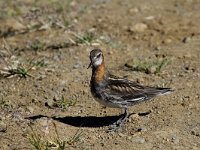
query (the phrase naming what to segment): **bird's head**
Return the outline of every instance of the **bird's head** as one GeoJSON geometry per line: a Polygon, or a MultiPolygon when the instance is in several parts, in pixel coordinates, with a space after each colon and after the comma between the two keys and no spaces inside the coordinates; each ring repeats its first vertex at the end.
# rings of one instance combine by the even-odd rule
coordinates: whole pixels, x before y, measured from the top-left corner
{"type": "Polygon", "coordinates": [[[99,49],[93,49],[90,53],[90,63],[88,67],[89,69],[91,66],[96,68],[97,67],[104,63],[104,59],[102,51],[99,49]]]}

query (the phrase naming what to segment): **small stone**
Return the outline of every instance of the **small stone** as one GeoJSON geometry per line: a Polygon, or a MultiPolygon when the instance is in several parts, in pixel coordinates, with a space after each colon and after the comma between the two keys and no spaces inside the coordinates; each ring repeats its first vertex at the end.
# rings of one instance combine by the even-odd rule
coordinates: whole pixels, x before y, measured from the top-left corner
{"type": "Polygon", "coordinates": [[[120,138],[121,137],[125,137],[126,135],[122,133],[119,133],[120,138]]]}
{"type": "Polygon", "coordinates": [[[30,106],[28,108],[27,106],[27,110],[32,114],[34,112],[34,108],[30,106]]]}
{"type": "Polygon", "coordinates": [[[139,39],[139,36],[136,35],[132,37],[132,39],[137,40],[139,39]]]}
{"type": "Polygon", "coordinates": [[[128,118],[131,118],[131,121],[139,117],[139,114],[137,113],[133,114],[128,118]]]}
{"type": "MultiPolygon", "coordinates": [[[[19,112],[14,112],[13,115],[15,121],[23,121],[25,119],[21,116],[23,115],[19,112]]],[[[20,109],[19,107],[18,110],[20,109]]]]}
{"type": "Polygon", "coordinates": [[[169,142],[170,140],[171,139],[167,138],[166,141],[169,142]]]}
{"type": "Polygon", "coordinates": [[[93,46],[100,46],[100,43],[95,42],[95,43],[90,44],[93,46]]]}
{"type": "Polygon", "coordinates": [[[149,16],[144,18],[147,20],[151,20],[155,19],[155,16],[149,16]]]}
{"type": "Polygon", "coordinates": [[[156,66],[152,66],[149,70],[148,68],[148,73],[151,74],[157,73],[156,72],[157,69],[156,66]]]}
{"type": "Polygon", "coordinates": [[[173,143],[178,144],[179,144],[179,139],[178,138],[174,138],[172,139],[173,143]]]}
{"type": "Polygon", "coordinates": [[[78,4],[77,3],[76,1],[72,1],[68,4],[72,7],[74,7],[78,4]]]}
{"type": "Polygon", "coordinates": [[[190,52],[189,52],[185,54],[184,53],[183,58],[192,58],[192,56],[190,52]]]}
{"type": "Polygon", "coordinates": [[[174,132],[171,136],[171,140],[174,144],[178,144],[179,143],[179,139],[175,133],[174,132]]]}
{"type": "Polygon", "coordinates": [[[124,65],[126,67],[131,69],[131,67],[132,69],[134,64],[132,60],[127,61],[124,65]]]}
{"type": "Polygon", "coordinates": [[[133,13],[138,13],[139,11],[139,9],[137,8],[132,8],[127,11],[132,14],[133,13]]]}
{"type": "Polygon", "coordinates": [[[45,117],[46,118],[42,118],[38,119],[38,122],[42,128],[42,131],[46,134],[50,133],[49,132],[49,125],[51,121],[50,119],[49,121],[49,119],[45,117]]]}
{"type": "Polygon", "coordinates": [[[189,37],[183,37],[185,38],[181,41],[184,43],[189,43],[187,42],[191,41],[191,38],[189,37]]]}
{"type": "Polygon", "coordinates": [[[97,21],[98,22],[100,23],[104,20],[102,18],[98,18],[97,21]]]}
{"type": "Polygon", "coordinates": [[[160,46],[157,46],[153,49],[157,51],[161,50],[161,47],[160,46]]]}
{"type": "Polygon", "coordinates": [[[50,99],[49,98],[47,102],[45,102],[45,106],[52,108],[54,104],[54,101],[50,99]]]}
{"type": "Polygon", "coordinates": [[[137,78],[136,81],[137,83],[142,84],[145,82],[145,79],[141,77],[142,78],[137,78]]]}
{"type": "Polygon", "coordinates": [[[2,121],[0,121],[0,132],[6,132],[7,128],[7,125],[2,121]]]}
{"type": "Polygon", "coordinates": [[[113,54],[113,51],[109,51],[108,54],[111,55],[113,54]]]}
{"type": "Polygon", "coordinates": [[[89,93],[87,89],[84,89],[83,91],[83,95],[88,95],[89,93]]]}
{"type": "Polygon", "coordinates": [[[197,127],[196,127],[191,130],[191,134],[196,136],[200,136],[199,128],[197,127]]]}
{"type": "Polygon", "coordinates": [[[170,39],[166,39],[162,42],[165,44],[169,44],[173,41],[170,39]]]}
{"type": "Polygon", "coordinates": [[[141,137],[137,136],[138,137],[134,137],[133,141],[138,143],[143,144],[145,141],[145,139],[141,137]]]}
{"type": "Polygon", "coordinates": [[[128,30],[131,32],[144,32],[147,28],[148,26],[146,24],[142,23],[136,23],[134,26],[129,28],[128,30]]]}
{"type": "Polygon", "coordinates": [[[147,128],[145,127],[140,127],[142,128],[138,128],[138,132],[143,132],[147,131],[147,128]]]}
{"type": "Polygon", "coordinates": [[[36,76],[36,80],[41,80],[47,77],[46,76],[45,74],[43,74],[39,75],[37,78],[36,76]]]}
{"type": "Polygon", "coordinates": [[[81,67],[82,63],[81,61],[77,61],[75,65],[72,67],[75,69],[77,69],[81,67]]]}
{"type": "Polygon", "coordinates": [[[24,25],[15,19],[9,18],[11,19],[7,19],[6,18],[5,23],[8,27],[11,27],[15,30],[19,30],[17,31],[24,30],[26,27],[24,25]]]}

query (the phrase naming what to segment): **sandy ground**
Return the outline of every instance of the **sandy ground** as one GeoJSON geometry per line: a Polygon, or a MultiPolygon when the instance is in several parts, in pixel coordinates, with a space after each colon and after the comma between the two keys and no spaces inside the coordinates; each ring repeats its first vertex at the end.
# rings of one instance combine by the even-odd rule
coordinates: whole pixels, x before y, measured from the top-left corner
{"type": "Polygon", "coordinates": [[[150,149],[154,150],[161,149],[200,149],[200,60],[200,4],[198,0],[123,0],[96,0],[92,1],[88,0],[59,0],[44,1],[22,0],[12,1],[0,0],[0,67],[1,71],[0,86],[0,150],[7,150],[48,149],[70,149],[150,149]],[[108,126],[117,119],[121,111],[117,109],[107,108],[99,104],[92,98],[89,87],[91,72],[87,67],[89,63],[88,53],[94,48],[101,48],[104,53],[107,67],[114,75],[127,77],[144,85],[170,87],[175,90],[172,94],[156,98],[151,101],[130,107],[131,115],[122,130],[118,132],[107,132],[108,126]],[[166,59],[168,63],[157,72],[155,64],[166,59]],[[149,64],[154,63],[145,70],[133,69],[145,62],[149,64]]]}

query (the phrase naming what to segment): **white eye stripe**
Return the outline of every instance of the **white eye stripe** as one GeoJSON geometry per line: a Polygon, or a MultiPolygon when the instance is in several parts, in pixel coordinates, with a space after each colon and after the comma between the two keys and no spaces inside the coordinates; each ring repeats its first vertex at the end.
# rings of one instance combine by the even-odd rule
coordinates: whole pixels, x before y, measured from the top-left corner
{"type": "Polygon", "coordinates": [[[101,57],[101,53],[100,53],[96,55],[95,58],[100,58],[101,57]]]}

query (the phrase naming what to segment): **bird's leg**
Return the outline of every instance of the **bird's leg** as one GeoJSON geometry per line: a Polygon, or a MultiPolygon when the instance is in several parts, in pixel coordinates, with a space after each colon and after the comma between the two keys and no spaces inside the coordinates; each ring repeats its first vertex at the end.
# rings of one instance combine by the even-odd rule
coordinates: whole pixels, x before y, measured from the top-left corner
{"type": "Polygon", "coordinates": [[[125,112],[121,115],[121,116],[115,123],[111,125],[109,131],[116,131],[121,128],[124,123],[126,120],[128,116],[128,108],[126,107],[125,106],[123,111],[125,112]]]}
{"type": "Polygon", "coordinates": [[[123,112],[124,110],[124,112],[120,118],[119,117],[119,121],[118,119],[116,123],[118,126],[122,126],[123,124],[126,120],[128,116],[128,108],[126,107],[125,106],[123,112]]]}

